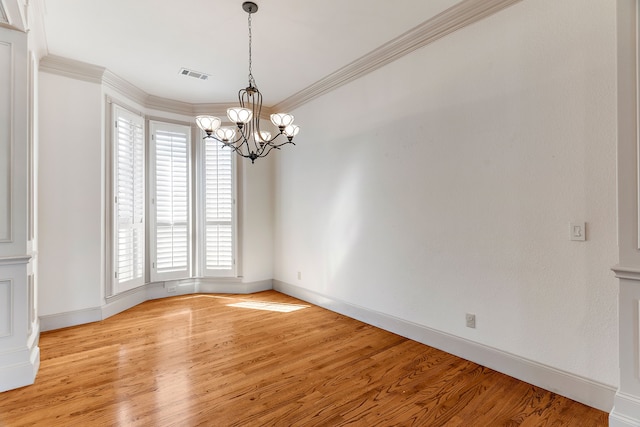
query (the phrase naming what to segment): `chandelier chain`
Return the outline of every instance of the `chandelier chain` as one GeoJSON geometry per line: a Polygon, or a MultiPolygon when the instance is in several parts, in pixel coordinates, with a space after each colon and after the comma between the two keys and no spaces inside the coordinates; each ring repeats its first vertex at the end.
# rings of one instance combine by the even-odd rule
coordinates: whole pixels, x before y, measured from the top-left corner
{"type": "Polygon", "coordinates": [[[249,86],[252,87],[256,87],[255,81],[253,76],[252,73],[252,25],[251,27],[252,20],[251,16],[252,14],[250,11],[248,14],[248,23],[249,45],[249,73],[248,77],[249,81],[249,86]]]}

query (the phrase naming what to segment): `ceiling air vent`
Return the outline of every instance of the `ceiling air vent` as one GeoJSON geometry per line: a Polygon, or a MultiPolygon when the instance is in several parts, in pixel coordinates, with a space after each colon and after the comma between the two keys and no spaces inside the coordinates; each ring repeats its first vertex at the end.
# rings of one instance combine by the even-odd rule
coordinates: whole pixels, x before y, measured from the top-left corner
{"type": "Polygon", "coordinates": [[[210,75],[203,73],[191,70],[185,68],[181,68],[180,73],[181,75],[195,78],[201,80],[207,80],[210,76],[210,75]]]}

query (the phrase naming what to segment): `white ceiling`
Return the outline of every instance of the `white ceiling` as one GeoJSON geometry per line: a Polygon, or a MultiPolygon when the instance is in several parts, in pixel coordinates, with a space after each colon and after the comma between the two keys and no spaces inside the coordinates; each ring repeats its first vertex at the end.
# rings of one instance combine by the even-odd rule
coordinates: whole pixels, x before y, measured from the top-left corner
{"type": "MultiPolygon", "coordinates": [[[[247,86],[248,62],[248,42],[247,13],[242,10],[243,0],[72,0],[43,0],[43,17],[48,53],[105,67],[149,94],[190,103],[227,103],[236,101],[238,90],[247,86]],[[210,80],[204,81],[178,75],[182,67],[210,74],[210,80]]],[[[274,105],[454,5],[461,0],[324,0],[317,2],[305,0],[256,0],[260,10],[252,15],[253,41],[253,73],[266,105],[274,105]]]]}

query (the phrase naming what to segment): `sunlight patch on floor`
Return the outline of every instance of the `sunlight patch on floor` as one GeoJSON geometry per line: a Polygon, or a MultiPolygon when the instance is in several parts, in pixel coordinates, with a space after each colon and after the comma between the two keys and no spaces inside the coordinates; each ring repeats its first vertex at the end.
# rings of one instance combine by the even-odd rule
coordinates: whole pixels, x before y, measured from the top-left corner
{"type": "Polygon", "coordinates": [[[282,303],[269,302],[255,301],[243,301],[231,304],[227,304],[227,306],[232,307],[253,309],[260,310],[279,312],[287,313],[310,307],[307,305],[290,304],[282,303]]]}

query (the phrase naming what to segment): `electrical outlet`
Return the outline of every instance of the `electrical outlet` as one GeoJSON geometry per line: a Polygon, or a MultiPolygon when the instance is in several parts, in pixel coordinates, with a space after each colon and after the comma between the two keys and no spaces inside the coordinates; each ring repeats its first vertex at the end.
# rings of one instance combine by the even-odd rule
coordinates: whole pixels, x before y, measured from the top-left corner
{"type": "Polygon", "coordinates": [[[297,279],[300,280],[301,280],[301,273],[299,270],[297,273],[297,279]]]}
{"type": "Polygon", "coordinates": [[[167,292],[170,293],[175,293],[177,289],[177,287],[175,286],[171,286],[167,288],[167,292]]]}
{"type": "Polygon", "coordinates": [[[476,328],[476,318],[475,314],[471,314],[467,313],[466,316],[466,326],[470,328],[476,328]]]}

